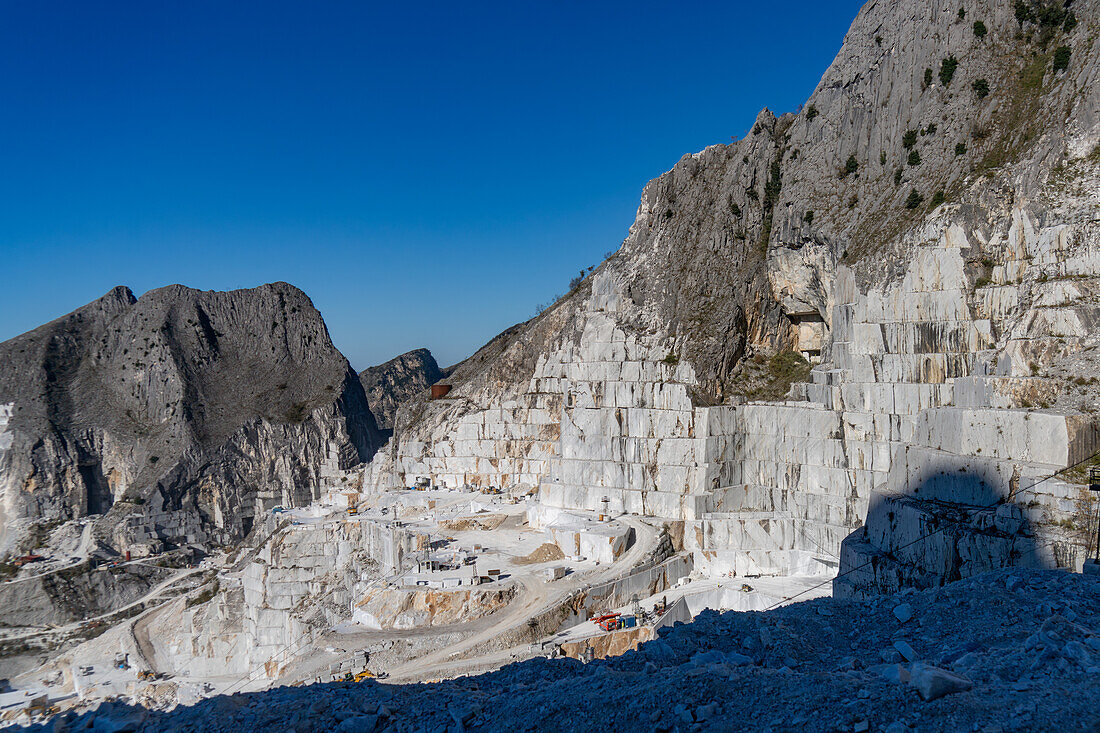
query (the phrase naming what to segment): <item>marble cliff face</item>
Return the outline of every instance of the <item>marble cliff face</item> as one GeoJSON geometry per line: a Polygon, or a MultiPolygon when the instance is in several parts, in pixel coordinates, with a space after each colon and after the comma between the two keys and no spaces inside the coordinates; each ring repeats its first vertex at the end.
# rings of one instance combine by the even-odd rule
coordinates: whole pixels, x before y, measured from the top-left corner
{"type": "Polygon", "coordinates": [[[565,297],[537,317],[500,335],[448,376],[455,389],[443,400],[414,399],[398,410],[394,436],[365,473],[364,487],[377,491],[428,477],[438,484],[529,488],[544,505],[614,510],[680,520],[697,565],[718,572],[791,572],[875,563],[845,577],[836,590],[855,593],[949,579],[1002,563],[1069,565],[1080,559],[1083,490],[1064,477],[1037,481],[1098,449],[1093,412],[1098,406],[1088,354],[1100,341],[1095,300],[1100,192],[1100,72],[1095,37],[1097,2],[1073,3],[1075,25],[1037,11],[1023,18],[1006,2],[959,3],[870,3],[858,15],[836,59],[800,112],[777,117],[763,110],[746,139],[690,155],[645,188],[635,222],[621,248],[565,297]],[[962,514],[934,548],[906,554],[904,538],[944,519],[943,502],[959,504],[962,514]],[[1068,67],[1054,67],[1061,46],[1072,49],[1068,67]],[[977,19],[989,30],[982,38],[973,31],[977,19]],[[800,370],[797,354],[815,366],[800,370]]]}

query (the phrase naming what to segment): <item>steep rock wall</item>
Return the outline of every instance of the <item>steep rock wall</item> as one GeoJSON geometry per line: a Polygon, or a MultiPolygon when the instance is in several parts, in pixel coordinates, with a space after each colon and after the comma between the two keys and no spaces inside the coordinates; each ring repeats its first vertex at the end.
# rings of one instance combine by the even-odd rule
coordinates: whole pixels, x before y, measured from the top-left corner
{"type": "Polygon", "coordinates": [[[392,430],[398,405],[427,390],[429,386],[443,378],[443,374],[430,351],[422,348],[401,355],[382,364],[363,370],[359,376],[378,427],[384,431],[392,430]]]}
{"type": "MultiPolygon", "coordinates": [[[[1096,145],[1100,138],[1100,56],[1096,44],[1100,4],[1074,2],[1076,25],[1035,20],[1020,22],[1008,2],[971,2],[961,19],[957,3],[869,3],[860,11],[837,57],[799,115],[760,115],[746,139],[688,156],[648,186],[624,246],[575,290],[537,318],[513,328],[455,370],[453,399],[414,402],[399,414],[395,436],[364,477],[367,488],[382,489],[424,477],[452,486],[485,484],[538,491],[539,501],[558,507],[624,511],[686,520],[685,543],[706,572],[833,572],[854,559],[843,539],[861,527],[879,496],[904,496],[941,465],[987,473],[995,499],[1027,508],[1026,530],[1043,533],[1041,563],[1072,565],[1083,548],[1057,529],[1080,513],[1074,487],[1056,478],[1020,490],[1021,477],[1046,477],[1096,449],[1091,409],[1061,401],[1042,418],[1034,411],[1066,392],[1045,370],[1064,363],[1070,378],[1087,379],[1090,368],[1073,359],[1095,339],[1096,145]],[[820,364],[780,402],[744,402],[745,355],[796,350],[820,364]],[[1049,452],[1040,456],[1010,447],[1032,442],[1032,420],[1050,422],[1049,452]],[[1053,69],[1054,49],[1062,43],[1073,49],[1068,69],[1053,69]],[[963,437],[946,441],[939,425],[956,425],[963,437]],[[977,19],[990,31],[983,39],[972,30],[977,19]]],[[[937,500],[971,506],[977,499],[956,482],[936,499],[914,498],[935,523],[937,500]]],[[[948,547],[941,545],[925,574],[941,576],[948,547]]]]}

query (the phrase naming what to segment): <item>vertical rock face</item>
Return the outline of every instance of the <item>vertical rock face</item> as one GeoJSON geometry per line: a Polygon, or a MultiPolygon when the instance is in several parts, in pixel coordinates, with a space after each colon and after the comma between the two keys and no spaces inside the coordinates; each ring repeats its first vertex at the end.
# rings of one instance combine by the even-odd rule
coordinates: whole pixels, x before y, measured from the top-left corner
{"type": "Polygon", "coordinates": [[[253,515],[266,504],[306,502],[317,491],[321,476],[370,458],[378,443],[377,431],[358,377],[332,344],[321,316],[303,292],[283,282],[248,290],[206,293],[176,285],[152,291],[137,300],[127,288],[116,288],[101,299],[33,331],[0,344],[0,404],[11,405],[0,461],[0,527],[12,528],[22,519],[61,519],[111,512],[116,524],[132,525],[170,540],[238,540],[250,531],[253,515]]]}
{"type": "Polygon", "coordinates": [[[359,376],[378,427],[386,432],[392,430],[397,409],[400,404],[413,397],[424,393],[428,387],[443,378],[443,374],[429,349],[420,348],[403,354],[382,364],[363,370],[359,376]]]}
{"type": "Polygon", "coordinates": [[[453,371],[454,391],[444,400],[414,399],[398,410],[393,439],[364,475],[367,486],[381,489],[423,477],[448,485],[491,485],[538,491],[540,502],[564,508],[611,509],[681,519],[698,569],[714,572],[833,572],[841,565],[838,593],[860,593],[956,578],[999,564],[1071,565],[1081,557],[1087,498],[1071,480],[1051,475],[1097,450],[1095,368],[1085,356],[1097,344],[1100,222],[1100,2],[1077,0],[1070,13],[1060,2],[966,2],[896,2],[870,2],[860,11],[837,57],[802,111],[777,117],[762,111],[746,139],[684,157],[670,172],[646,185],[635,221],[621,249],[561,301],[530,321],[507,331],[453,371]],[[748,380],[754,365],[783,350],[798,352],[816,365],[806,381],[795,383],[784,401],[754,401],[748,380]],[[928,533],[952,521],[959,531],[928,533]]]}

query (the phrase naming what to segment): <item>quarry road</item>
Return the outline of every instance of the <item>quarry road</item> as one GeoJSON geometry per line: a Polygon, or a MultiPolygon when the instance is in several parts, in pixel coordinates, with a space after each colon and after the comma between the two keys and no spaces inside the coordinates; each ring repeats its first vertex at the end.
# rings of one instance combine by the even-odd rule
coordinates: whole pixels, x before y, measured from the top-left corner
{"type": "Polygon", "coordinates": [[[515,582],[522,587],[517,596],[491,627],[437,651],[411,661],[390,670],[390,678],[409,678],[422,679],[425,673],[434,670],[443,665],[454,656],[491,641],[507,631],[517,627],[536,614],[545,603],[547,594],[545,585],[534,579],[527,577],[516,577],[515,582]]]}
{"type": "MultiPolygon", "coordinates": [[[[86,623],[99,620],[104,620],[148,602],[181,581],[193,575],[203,572],[202,568],[191,568],[183,570],[155,586],[140,598],[126,605],[95,617],[85,619],[52,629],[48,629],[5,638],[6,641],[33,637],[51,633],[66,632],[74,630],[86,623]]],[[[175,598],[164,600],[165,604],[175,598]]]]}
{"type": "Polygon", "coordinates": [[[575,592],[592,585],[627,576],[655,546],[659,534],[657,528],[635,517],[618,517],[635,530],[635,541],[628,551],[602,571],[595,573],[576,574],[550,585],[531,575],[517,575],[514,581],[523,588],[506,610],[489,618],[495,619],[492,625],[458,642],[389,670],[390,680],[419,680],[442,673],[493,665],[507,661],[530,648],[528,643],[495,649],[482,655],[453,659],[477,647],[493,647],[493,641],[520,627],[530,619],[561,604],[575,592]]]}
{"type": "Polygon", "coordinates": [[[29,576],[6,581],[0,584],[5,585],[15,584],[49,576],[81,565],[84,561],[84,558],[79,561],[45,572],[29,576]]]}
{"type": "MultiPolygon", "coordinates": [[[[82,540],[82,549],[78,552],[80,559],[75,562],[35,575],[3,581],[0,585],[15,584],[49,576],[80,566],[87,561],[87,552],[84,548],[85,544],[82,540]]],[[[166,556],[180,552],[183,549],[177,549],[151,556],[147,558],[120,562],[116,565],[100,567],[93,569],[97,572],[132,565],[143,565],[151,567],[156,567],[152,562],[166,556]]]]}

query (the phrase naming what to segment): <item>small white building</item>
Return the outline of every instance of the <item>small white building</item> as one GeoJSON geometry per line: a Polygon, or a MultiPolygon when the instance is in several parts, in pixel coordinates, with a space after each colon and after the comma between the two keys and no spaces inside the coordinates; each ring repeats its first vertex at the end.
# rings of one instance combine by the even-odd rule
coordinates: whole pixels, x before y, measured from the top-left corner
{"type": "Polygon", "coordinates": [[[477,574],[475,566],[467,565],[456,567],[443,566],[438,569],[432,569],[435,563],[425,564],[423,570],[408,573],[401,579],[404,586],[423,586],[440,589],[470,586],[480,583],[480,578],[477,574]]]}

